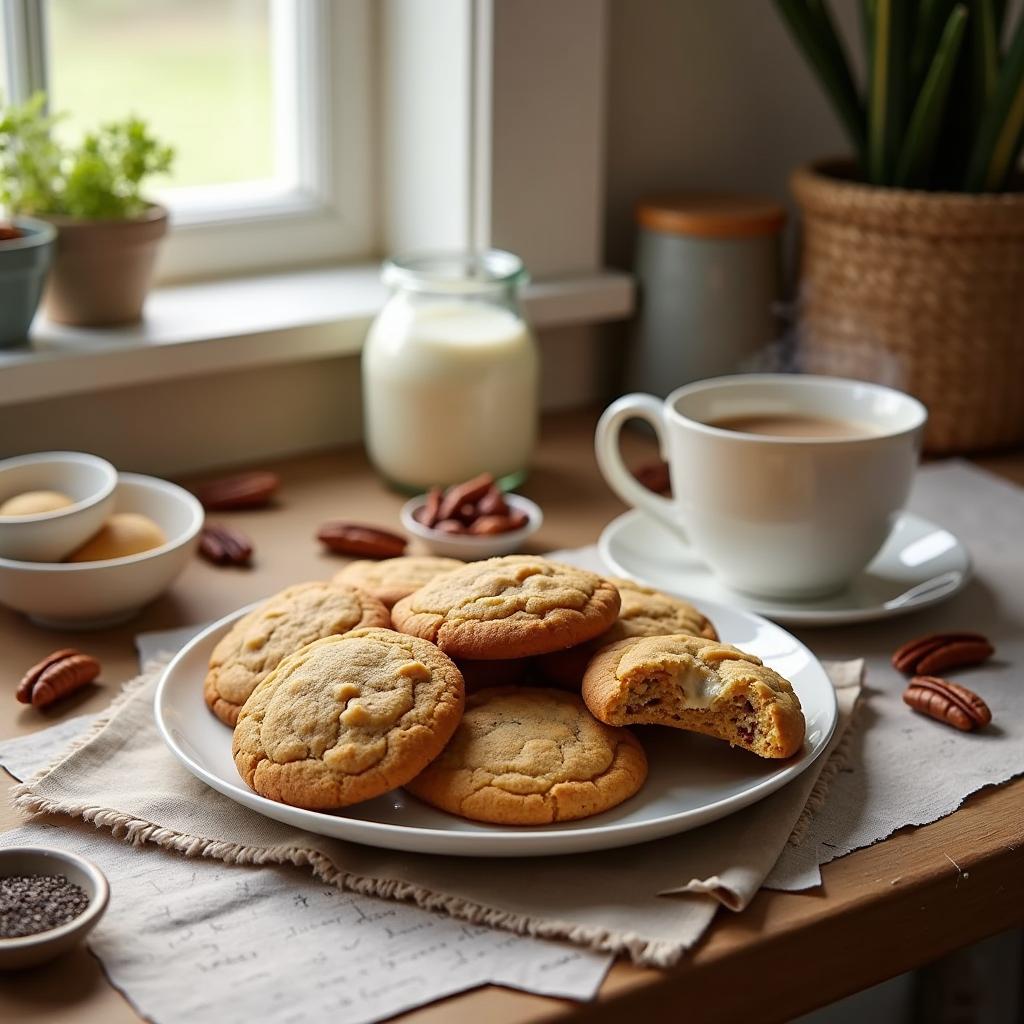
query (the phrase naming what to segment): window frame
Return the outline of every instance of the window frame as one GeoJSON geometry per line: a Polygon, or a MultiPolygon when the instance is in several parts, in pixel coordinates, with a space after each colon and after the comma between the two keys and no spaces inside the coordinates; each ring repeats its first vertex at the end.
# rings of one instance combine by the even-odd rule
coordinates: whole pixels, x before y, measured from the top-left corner
{"type": "MultiPolygon", "coordinates": [[[[173,229],[162,244],[156,280],[166,283],[369,256],[375,248],[376,206],[372,190],[373,139],[371,126],[373,25],[372,0],[270,0],[273,65],[275,77],[275,149],[290,157],[286,178],[175,189],[152,197],[169,207],[173,229]]],[[[3,0],[4,43],[7,61],[6,93],[16,102],[47,86],[49,61],[45,3],[34,0],[3,0]]]]}

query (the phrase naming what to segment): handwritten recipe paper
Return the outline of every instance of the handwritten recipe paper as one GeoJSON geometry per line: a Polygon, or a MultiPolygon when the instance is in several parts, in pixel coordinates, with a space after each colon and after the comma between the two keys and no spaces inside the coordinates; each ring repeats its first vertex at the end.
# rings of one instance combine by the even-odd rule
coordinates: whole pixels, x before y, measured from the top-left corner
{"type": "MultiPolygon", "coordinates": [[[[489,982],[542,994],[581,1000],[593,998],[612,960],[608,955],[468,924],[406,904],[346,893],[318,882],[303,868],[235,866],[218,861],[181,857],[152,846],[132,847],[77,821],[34,822],[0,835],[0,847],[38,844],[73,850],[97,862],[111,882],[111,903],[89,941],[113,984],[126,995],[140,1013],[160,1024],[228,1023],[267,1019],[293,1024],[327,1018],[348,1024],[366,1024],[489,982]]],[[[90,723],[93,716],[81,716],[45,731],[0,744],[0,763],[19,779],[30,776],[90,723]]]]}

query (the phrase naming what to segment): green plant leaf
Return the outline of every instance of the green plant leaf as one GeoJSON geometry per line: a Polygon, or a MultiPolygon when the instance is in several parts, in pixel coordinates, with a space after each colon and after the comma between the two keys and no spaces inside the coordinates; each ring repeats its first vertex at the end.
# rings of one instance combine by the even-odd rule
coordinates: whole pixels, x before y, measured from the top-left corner
{"type": "Polygon", "coordinates": [[[964,185],[966,191],[996,191],[1003,187],[1015,167],[1024,131],[1024,13],[1018,20],[1010,47],[1001,67],[993,97],[985,109],[971,153],[964,185]]]}
{"type": "Polygon", "coordinates": [[[843,48],[823,0],[775,0],[777,7],[787,24],[796,42],[821,82],[842,124],[859,160],[863,162],[865,143],[864,111],[843,48]]]}
{"type": "Polygon", "coordinates": [[[174,151],[151,135],[144,121],[134,117],[106,124],[84,135],[77,147],[62,146],[54,137],[53,127],[61,115],[52,116],[45,113],[46,96],[40,92],[24,103],[0,108],[0,201],[13,212],[32,214],[58,214],[91,219],[126,218],[139,216],[148,205],[139,192],[143,182],[153,175],[170,171],[174,151]]]}
{"type": "Polygon", "coordinates": [[[975,0],[972,9],[970,32],[972,48],[971,60],[972,82],[971,95],[973,119],[978,124],[995,93],[999,71],[999,47],[997,15],[994,0],[975,0]]]}
{"type": "Polygon", "coordinates": [[[904,0],[876,0],[872,70],[869,92],[867,120],[867,168],[869,182],[881,185],[890,183],[895,167],[900,138],[905,126],[908,87],[907,46],[908,22],[913,7],[904,0]]]}
{"type": "Polygon", "coordinates": [[[951,12],[914,108],[903,144],[895,173],[894,184],[900,187],[927,185],[932,161],[967,24],[967,8],[959,3],[951,12]]]}

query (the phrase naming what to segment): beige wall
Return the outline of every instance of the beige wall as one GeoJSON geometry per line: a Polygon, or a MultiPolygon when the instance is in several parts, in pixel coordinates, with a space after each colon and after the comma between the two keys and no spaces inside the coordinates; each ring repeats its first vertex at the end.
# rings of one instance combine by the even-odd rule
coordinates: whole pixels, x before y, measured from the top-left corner
{"type": "MultiPolygon", "coordinates": [[[[633,241],[632,207],[640,196],[660,191],[699,188],[749,191],[785,199],[787,173],[801,160],[846,150],[842,134],[817,86],[769,0],[611,0],[608,99],[607,203],[606,255],[611,265],[629,267],[633,241]]],[[[832,0],[848,37],[856,41],[856,4],[850,0],[832,0]]]]}

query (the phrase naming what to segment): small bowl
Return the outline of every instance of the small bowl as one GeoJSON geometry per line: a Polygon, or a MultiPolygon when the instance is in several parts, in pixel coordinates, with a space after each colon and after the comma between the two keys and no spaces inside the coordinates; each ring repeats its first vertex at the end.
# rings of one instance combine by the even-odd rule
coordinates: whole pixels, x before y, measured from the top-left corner
{"type": "Polygon", "coordinates": [[[469,561],[483,559],[515,552],[543,523],[543,513],[538,505],[525,497],[515,494],[505,494],[505,501],[509,506],[526,514],[527,522],[523,527],[505,533],[479,536],[468,534],[449,534],[426,527],[415,518],[415,513],[425,504],[426,495],[417,496],[406,503],[401,510],[401,520],[405,529],[423,542],[432,554],[469,561]]]}
{"type": "Polygon", "coordinates": [[[78,945],[99,921],[106,909],[109,898],[109,886],[104,874],[94,863],[73,853],[45,847],[11,847],[0,851],[0,876],[25,875],[62,875],[83,889],[90,900],[87,907],[80,915],[64,925],[31,935],[14,938],[0,938],[0,971],[32,967],[46,962],[78,945]]]}
{"type": "Polygon", "coordinates": [[[25,561],[58,562],[83,544],[100,529],[113,510],[117,472],[109,462],[93,455],[73,452],[46,452],[20,456],[0,461],[0,503],[21,493],[37,490],[55,490],[66,494],[76,502],[62,509],[26,516],[0,516],[0,557],[25,561]]]}
{"type": "Polygon", "coordinates": [[[64,563],[37,563],[0,558],[0,602],[23,613],[39,625],[59,629],[96,629],[126,621],[167,589],[189,562],[197,545],[204,515],[202,507],[193,495],[175,484],[153,477],[121,473],[115,494],[113,511],[141,513],[156,521],[169,539],[164,545],[138,554],[104,561],[64,563]]]}

